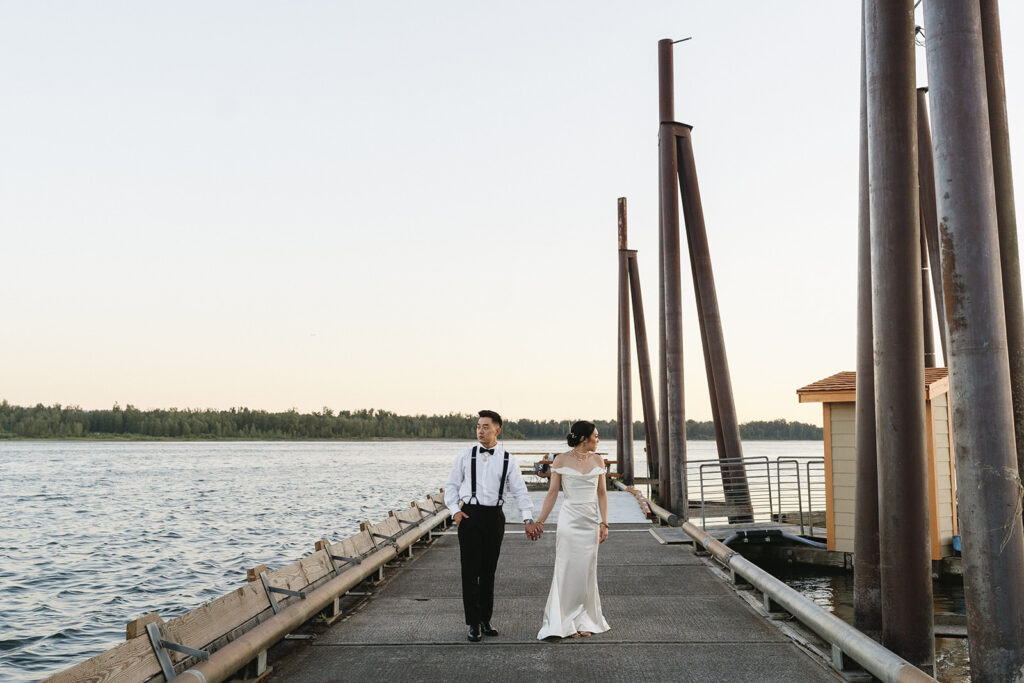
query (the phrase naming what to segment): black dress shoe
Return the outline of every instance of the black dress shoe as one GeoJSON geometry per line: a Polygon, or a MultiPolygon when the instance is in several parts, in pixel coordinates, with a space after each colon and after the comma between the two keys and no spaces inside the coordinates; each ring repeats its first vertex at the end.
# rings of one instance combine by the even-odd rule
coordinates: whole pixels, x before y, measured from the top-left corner
{"type": "Polygon", "coordinates": [[[470,625],[467,637],[470,642],[479,642],[481,639],[481,634],[480,625],[470,625]]]}
{"type": "Polygon", "coordinates": [[[480,626],[482,633],[487,636],[498,636],[498,631],[493,628],[488,621],[483,621],[480,626]]]}

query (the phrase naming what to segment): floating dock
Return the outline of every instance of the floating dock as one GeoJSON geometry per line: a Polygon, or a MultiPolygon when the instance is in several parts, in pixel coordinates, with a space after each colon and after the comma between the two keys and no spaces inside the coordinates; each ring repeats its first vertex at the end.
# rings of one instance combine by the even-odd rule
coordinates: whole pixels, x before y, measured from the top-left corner
{"type": "MultiPolygon", "coordinates": [[[[555,547],[554,524],[537,543],[527,539],[519,525],[508,525],[496,579],[494,625],[500,635],[475,644],[467,641],[462,610],[458,541],[453,528],[439,535],[427,551],[420,552],[353,613],[276,666],[271,679],[301,683],[349,680],[544,680],[759,681],[835,681],[844,679],[784,632],[785,626],[760,613],[707,558],[696,555],[692,545],[660,542],[632,494],[609,491],[610,537],[600,548],[598,576],[604,614],[612,630],[587,638],[540,641],[536,639],[553,571],[555,547]]],[[[533,493],[537,510],[544,494],[533,493]]],[[[516,519],[514,508],[509,510],[508,519],[516,519]]]]}

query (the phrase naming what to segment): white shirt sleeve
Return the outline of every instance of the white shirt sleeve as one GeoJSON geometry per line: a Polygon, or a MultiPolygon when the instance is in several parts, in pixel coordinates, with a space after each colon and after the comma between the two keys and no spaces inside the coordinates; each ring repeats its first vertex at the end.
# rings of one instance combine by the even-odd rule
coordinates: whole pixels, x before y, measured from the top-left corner
{"type": "Polygon", "coordinates": [[[445,493],[444,491],[445,504],[453,516],[460,511],[460,491],[464,478],[464,453],[460,453],[457,457],[445,485],[445,493]]]}
{"type": "Polygon", "coordinates": [[[528,492],[526,485],[516,459],[513,455],[509,454],[509,469],[506,484],[506,489],[515,497],[516,504],[522,513],[523,521],[533,518],[533,504],[528,492]]]}

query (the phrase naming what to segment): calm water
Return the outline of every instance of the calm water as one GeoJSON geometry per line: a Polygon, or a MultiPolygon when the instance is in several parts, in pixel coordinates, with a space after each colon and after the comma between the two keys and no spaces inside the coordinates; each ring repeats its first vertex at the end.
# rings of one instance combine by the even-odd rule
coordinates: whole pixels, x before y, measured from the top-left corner
{"type": "MultiPolygon", "coordinates": [[[[0,442],[0,555],[0,681],[35,681],[124,641],[125,623],[155,610],[165,619],[186,612],[245,583],[245,570],[260,563],[277,568],[311,552],[320,537],[343,538],[357,531],[360,520],[380,520],[389,511],[442,487],[456,452],[469,442],[421,442],[260,442],[186,443],[0,442]]],[[[843,613],[844,576],[793,576],[800,589],[828,607],[843,613]]],[[[822,442],[746,442],[747,456],[821,456],[822,442]]],[[[513,452],[564,450],[560,442],[518,441],[505,444],[513,452]]],[[[693,459],[714,457],[714,442],[690,442],[687,453],[693,459]]],[[[638,477],[644,475],[643,443],[636,443],[638,477]]],[[[604,442],[601,447],[614,457],[614,442],[604,442]]]]}
{"type": "MultiPolygon", "coordinates": [[[[779,565],[771,565],[764,568],[772,574],[848,623],[853,623],[854,616],[853,593],[853,573],[779,565]]],[[[961,683],[970,681],[969,659],[966,639],[954,638],[936,638],[936,677],[944,683],[961,683]]],[[[934,583],[934,603],[936,612],[964,614],[966,608],[962,583],[934,583]]]]}

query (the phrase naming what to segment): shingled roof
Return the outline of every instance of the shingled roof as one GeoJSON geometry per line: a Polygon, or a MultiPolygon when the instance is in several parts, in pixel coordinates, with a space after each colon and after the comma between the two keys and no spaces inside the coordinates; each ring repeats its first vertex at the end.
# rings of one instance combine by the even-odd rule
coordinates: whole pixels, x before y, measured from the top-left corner
{"type": "MultiPolygon", "coordinates": [[[[856,388],[856,373],[852,371],[842,371],[796,390],[800,402],[847,402],[855,400],[856,388]]],[[[925,368],[925,384],[926,398],[930,398],[935,395],[939,395],[948,391],[948,368],[925,368]]]]}

